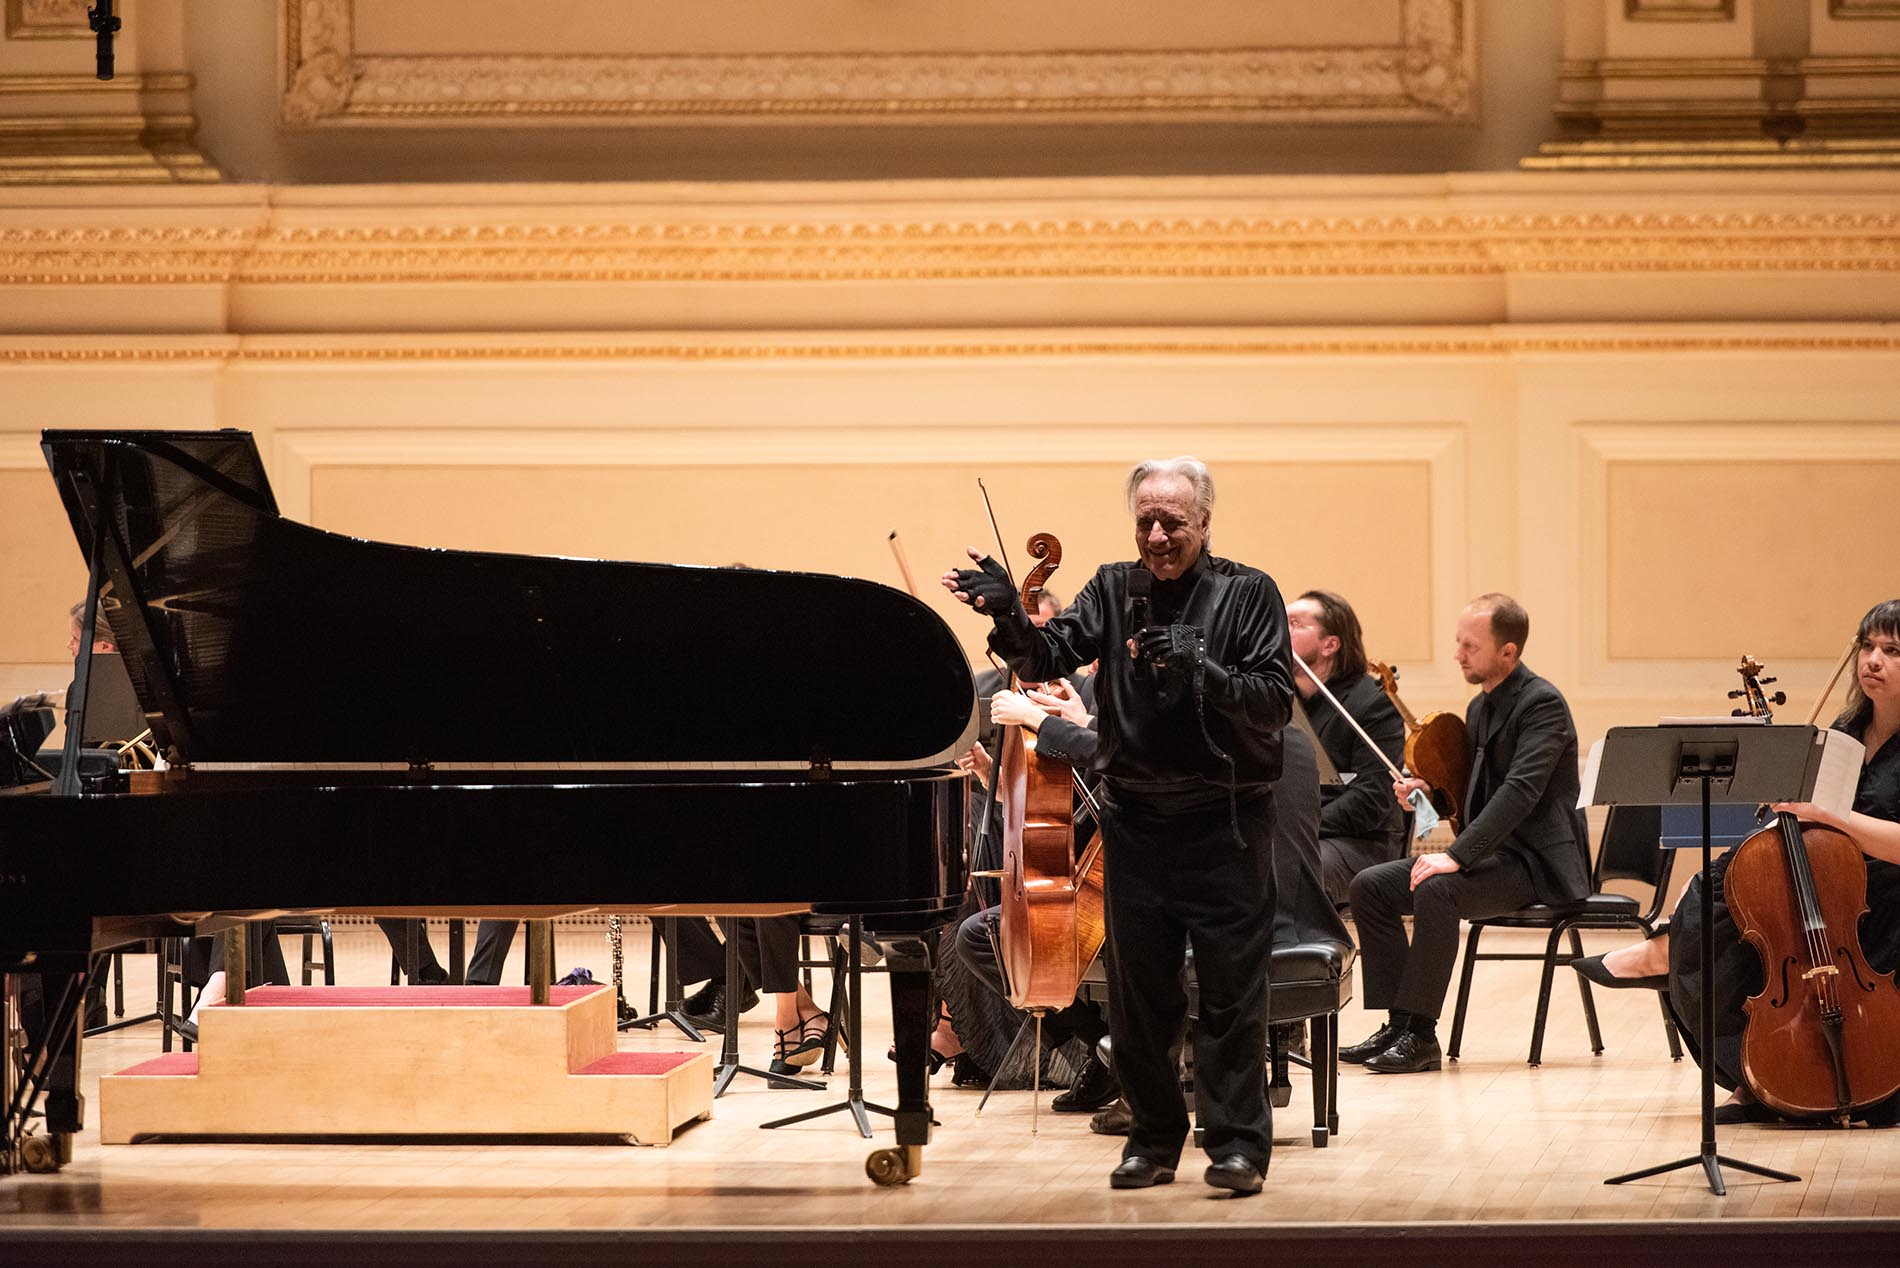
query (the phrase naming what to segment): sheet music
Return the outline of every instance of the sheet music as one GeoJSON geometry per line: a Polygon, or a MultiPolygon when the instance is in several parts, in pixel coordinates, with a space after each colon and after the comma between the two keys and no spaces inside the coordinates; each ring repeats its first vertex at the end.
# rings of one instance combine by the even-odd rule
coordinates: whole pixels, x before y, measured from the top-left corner
{"type": "Polygon", "coordinates": [[[1864,746],[1852,736],[1829,729],[1820,732],[1822,752],[1813,790],[1809,798],[1812,803],[1834,813],[1845,815],[1852,811],[1865,753],[1864,746]]]}
{"type": "Polygon", "coordinates": [[[1581,780],[1581,792],[1576,808],[1586,809],[1594,804],[1596,786],[1600,769],[1602,754],[1607,736],[1594,741],[1588,752],[1581,780]]]}

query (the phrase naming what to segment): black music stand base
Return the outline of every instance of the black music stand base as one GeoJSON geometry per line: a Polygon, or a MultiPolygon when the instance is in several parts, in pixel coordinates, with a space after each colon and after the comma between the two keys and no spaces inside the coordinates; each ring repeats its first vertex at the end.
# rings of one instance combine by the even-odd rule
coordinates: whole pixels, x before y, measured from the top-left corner
{"type": "MultiPolygon", "coordinates": [[[[808,1090],[825,1090],[825,1085],[819,1082],[780,1075],[740,1064],[738,1049],[739,1018],[736,1011],[727,1016],[719,1062],[714,1074],[714,1100],[723,1096],[737,1075],[744,1074],[765,1080],[770,1086],[808,1090]]],[[[743,982],[736,937],[728,936],[724,940],[726,981],[730,992],[732,984],[743,982]]],[[[684,1023],[689,1033],[698,1034],[688,1023],[684,1023]]],[[[730,999],[738,998],[729,994],[730,999]]]]}
{"type": "MultiPolygon", "coordinates": [[[[664,971],[665,995],[662,1011],[647,1016],[628,1018],[618,1021],[617,1030],[624,1031],[635,1028],[649,1029],[668,1021],[693,1042],[705,1042],[705,1037],[683,1011],[684,995],[677,959],[676,917],[662,917],[653,922],[653,937],[661,939],[666,947],[666,967],[664,971]],[[663,938],[662,925],[668,931],[663,938]]],[[[728,1021],[728,1029],[737,1022],[735,1017],[728,1021]]]]}
{"type": "Polygon", "coordinates": [[[896,1111],[888,1107],[866,1101],[864,1097],[861,1062],[861,974],[860,943],[854,928],[847,938],[847,985],[850,1045],[847,1054],[848,1086],[846,1100],[761,1124],[761,1129],[773,1129],[842,1112],[850,1112],[862,1139],[874,1138],[868,1114],[875,1113],[895,1119],[896,1111]]]}
{"type": "MultiPolygon", "coordinates": [[[[1714,1015],[1714,992],[1705,980],[1700,1005],[1703,1050],[1700,1062],[1701,1118],[1702,1137],[1699,1154],[1606,1179],[1605,1185],[1615,1185],[1700,1165],[1712,1195],[1726,1196],[1726,1188],[1720,1169],[1724,1166],[1779,1182],[1799,1182],[1796,1175],[1718,1154],[1715,1139],[1713,1055],[1714,1015]]],[[[1713,940],[1711,785],[1715,778],[1734,775],[1732,759],[1726,773],[1712,768],[1706,763],[1691,769],[1686,758],[1681,776],[1699,779],[1701,787],[1702,829],[1702,879],[1700,949],[1705,976],[1713,972],[1714,957],[1713,940]]]]}

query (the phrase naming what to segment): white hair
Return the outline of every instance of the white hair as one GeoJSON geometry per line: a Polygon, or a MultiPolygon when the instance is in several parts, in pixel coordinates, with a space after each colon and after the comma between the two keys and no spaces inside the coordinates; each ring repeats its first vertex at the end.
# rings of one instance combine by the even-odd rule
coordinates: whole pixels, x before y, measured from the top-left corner
{"type": "Polygon", "coordinates": [[[1155,476],[1176,476],[1186,479],[1192,486],[1195,509],[1203,522],[1210,521],[1215,498],[1214,484],[1206,464],[1193,456],[1184,455],[1176,458],[1147,460],[1136,464],[1128,475],[1125,492],[1128,509],[1133,515],[1139,487],[1148,479],[1155,476]]]}

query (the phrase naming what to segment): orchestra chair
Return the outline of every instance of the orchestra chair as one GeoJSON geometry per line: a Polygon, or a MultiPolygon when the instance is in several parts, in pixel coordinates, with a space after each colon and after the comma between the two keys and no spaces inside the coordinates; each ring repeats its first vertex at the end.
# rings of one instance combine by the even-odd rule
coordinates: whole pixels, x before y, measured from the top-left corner
{"type": "MultiPolygon", "coordinates": [[[[1533,904],[1507,915],[1470,920],[1447,1056],[1458,1059],[1467,1013],[1473,970],[1477,961],[1538,961],[1543,965],[1528,1058],[1531,1067],[1540,1065],[1555,970],[1584,956],[1579,930],[1626,930],[1653,937],[1668,893],[1675,852],[1662,846],[1660,807],[1615,806],[1610,809],[1591,876],[1591,893],[1579,902],[1555,905],[1533,904]],[[1480,938],[1487,929],[1529,929],[1549,932],[1542,952],[1479,952],[1480,938]],[[1609,882],[1633,883],[1651,889],[1647,908],[1632,896],[1604,891],[1609,882]]],[[[1592,1052],[1600,1055],[1604,1049],[1589,980],[1576,974],[1592,1052]]],[[[1672,1059],[1680,1061],[1684,1053],[1665,996],[1658,996],[1672,1059]]]]}
{"type": "Polygon", "coordinates": [[[121,947],[94,957],[95,971],[104,973],[112,988],[111,1020],[97,1026],[85,1028],[83,1034],[88,1037],[108,1033],[154,1020],[163,1020],[157,1004],[163,997],[166,983],[164,963],[158,939],[143,940],[134,947],[121,947]],[[126,1018],[124,982],[124,958],[128,951],[140,954],[153,953],[156,962],[154,1007],[152,1011],[126,1018]]]}
{"type": "Polygon", "coordinates": [[[314,971],[321,966],[325,985],[336,986],[335,961],[332,931],[329,921],[323,917],[311,915],[290,915],[278,917],[275,921],[276,934],[301,937],[300,966],[300,983],[304,986],[311,986],[314,971]],[[313,958],[316,941],[321,938],[322,960],[313,958]]]}
{"type": "MultiPolygon", "coordinates": [[[[1352,1000],[1352,971],[1356,953],[1352,944],[1327,938],[1274,948],[1270,963],[1271,986],[1267,1020],[1269,1027],[1296,1022],[1308,1023],[1310,1057],[1302,1062],[1312,1070],[1313,1119],[1310,1137],[1315,1148],[1325,1148],[1339,1132],[1338,1089],[1339,1012],[1352,1000]]],[[[1106,1002],[1107,992],[1105,971],[1099,957],[1083,978],[1083,990],[1092,998],[1106,1002]]],[[[1198,986],[1190,947],[1187,959],[1187,985],[1190,1017],[1198,1015],[1198,986]]],[[[1100,1048],[1112,1058],[1112,1046],[1105,1043],[1100,1048]]],[[[1198,1146],[1200,1129],[1197,1125],[1194,1135],[1198,1146]]]]}

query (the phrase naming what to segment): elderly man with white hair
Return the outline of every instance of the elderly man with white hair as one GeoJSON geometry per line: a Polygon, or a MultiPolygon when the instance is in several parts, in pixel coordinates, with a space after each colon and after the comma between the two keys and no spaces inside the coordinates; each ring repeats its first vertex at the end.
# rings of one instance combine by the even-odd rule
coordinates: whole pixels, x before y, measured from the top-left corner
{"type": "Polygon", "coordinates": [[[1186,458],[1138,463],[1126,480],[1138,558],[1101,567],[1067,610],[1036,628],[1001,567],[972,548],[977,567],[947,572],[942,581],[954,596],[996,622],[989,643],[1027,681],[1052,681],[1098,658],[1096,769],[1104,774],[1103,822],[1111,1033],[1116,1067],[1133,1120],[1124,1156],[1109,1178],[1114,1188],[1141,1188],[1172,1181],[1190,1125],[1174,1056],[1188,1017],[1181,969],[1191,944],[1200,996],[1192,1037],[1209,1185],[1242,1194],[1259,1192],[1272,1150],[1270,1109],[1263,1093],[1269,959],[1274,901],[1271,847],[1274,824],[1273,784],[1282,771],[1281,731],[1290,718],[1293,682],[1285,604],[1271,576],[1207,552],[1215,487],[1204,463],[1186,458]]]}

